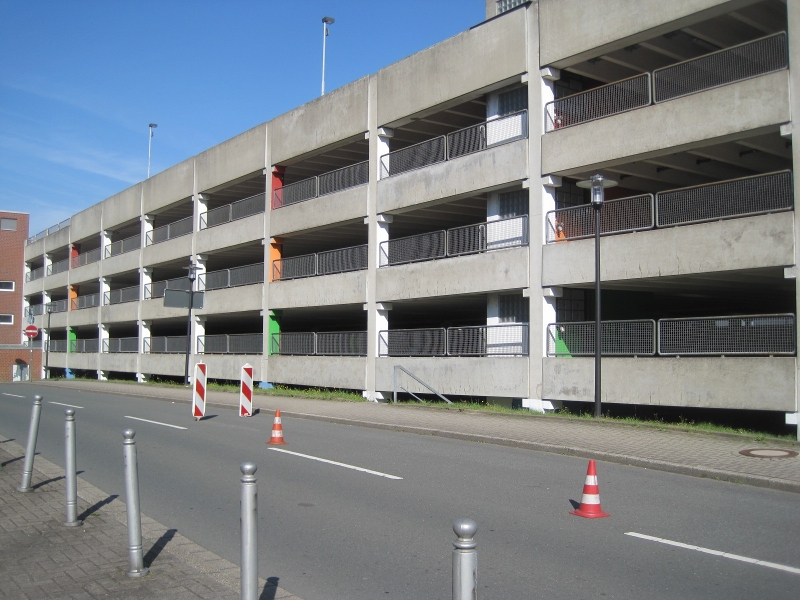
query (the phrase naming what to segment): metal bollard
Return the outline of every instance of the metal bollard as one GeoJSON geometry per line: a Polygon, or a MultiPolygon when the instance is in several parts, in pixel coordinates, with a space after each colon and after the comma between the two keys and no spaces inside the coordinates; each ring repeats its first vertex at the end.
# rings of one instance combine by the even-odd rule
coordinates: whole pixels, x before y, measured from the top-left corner
{"type": "Polygon", "coordinates": [[[40,418],[42,406],[42,397],[37,394],[34,398],[27,442],[27,446],[22,474],[22,478],[21,485],[16,489],[21,492],[28,492],[32,491],[31,482],[34,459],[37,441],[40,418]]]}
{"type": "Polygon", "coordinates": [[[130,569],[127,573],[129,577],[142,577],[148,574],[149,570],[143,563],[141,516],[139,505],[139,496],[137,454],[134,438],[135,434],[134,429],[126,429],[123,433],[124,440],[123,445],[124,467],[128,535],[128,546],[130,565],[130,569]]]}
{"type": "Polygon", "coordinates": [[[82,521],[78,520],[77,515],[77,477],[76,454],[76,435],[75,420],[74,416],[75,412],[72,408],[65,410],[65,479],[66,519],[63,525],[73,527],[82,525],[82,521]]]}
{"type": "Polygon", "coordinates": [[[473,538],[477,530],[477,523],[470,519],[459,519],[453,522],[453,529],[458,539],[454,542],[452,574],[453,578],[452,591],[452,600],[477,600],[477,558],[476,543],[473,538]]]}
{"type": "Polygon", "coordinates": [[[240,514],[241,542],[241,600],[257,600],[258,596],[257,523],[257,481],[255,475],[257,468],[253,462],[246,462],[241,464],[240,469],[243,475],[241,479],[240,514]]]}

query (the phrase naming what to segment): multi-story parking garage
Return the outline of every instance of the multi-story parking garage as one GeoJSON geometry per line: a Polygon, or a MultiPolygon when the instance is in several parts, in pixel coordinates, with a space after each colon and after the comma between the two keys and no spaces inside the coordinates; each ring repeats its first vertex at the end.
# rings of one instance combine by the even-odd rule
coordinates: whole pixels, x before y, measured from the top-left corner
{"type": "MultiPolygon", "coordinates": [[[[254,365],[256,380],[360,390],[373,399],[387,396],[398,364],[443,394],[489,397],[492,401],[541,408],[545,401],[590,401],[593,396],[594,217],[586,190],[576,185],[597,172],[615,181],[602,212],[604,400],[619,403],[797,412],[797,225],[795,214],[793,116],[800,115],[800,76],[789,65],[800,62],[800,0],[700,0],[624,3],[611,0],[487,0],[487,20],[464,32],[239,135],[97,204],[27,241],[26,309],[45,330],[48,366],[106,376],[182,375],[187,344],[192,362],[205,361],[211,378],[236,379],[243,363],[254,365]],[[195,289],[205,290],[205,305],[196,311],[187,337],[187,310],[163,307],[165,289],[187,289],[190,262],[200,267],[195,289]]],[[[397,387],[416,393],[430,391],[401,371],[397,387]]]]}

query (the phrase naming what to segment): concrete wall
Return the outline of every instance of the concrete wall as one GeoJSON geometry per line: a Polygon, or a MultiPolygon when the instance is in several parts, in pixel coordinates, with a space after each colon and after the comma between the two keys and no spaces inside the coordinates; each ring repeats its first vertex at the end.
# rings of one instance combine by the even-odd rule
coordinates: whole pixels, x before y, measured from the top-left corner
{"type": "Polygon", "coordinates": [[[86,282],[96,282],[100,275],[101,261],[92,263],[68,270],[68,277],[71,285],[75,285],[86,282]]]}
{"type": "Polygon", "coordinates": [[[207,377],[210,379],[240,380],[241,372],[241,367],[248,363],[253,367],[253,381],[261,381],[261,356],[247,355],[218,355],[208,354],[204,355],[192,356],[193,363],[200,362],[207,364],[207,377]]]}
{"type": "Polygon", "coordinates": [[[270,283],[270,309],[277,309],[293,307],[324,306],[350,304],[357,304],[366,302],[366,271],[355,271],[349,272],[270,283]]]}
{"type": "MultiPolygon", "coordinates": [[[[602,360],[602,400],[606,402],[706,408],[752,409],[782,411],[793,411],[795,406],[795,357],[755,358],[688,357],[680,358],[609,358],[602,360]]],[[[594,400],[594,358],[544,358],[544,397],[553,400],[574,400],[590,402],[594,400]]]]}
{"type": "MultiPolygon", "coordinates": [[[[601,280],[611,281],[726,271],[793,264],[794,244],[794,229],[792,213],[787,212],[611,236],[601,238],[601,280]]],[[[594,239],[588,239],[549,244],[543,248],[543,264],[542,287],[594,282],[594,239]]]]}
{"type": "Polygon", "coordinates": [[[31,244],[26,244],[24,252],[24,257],[27,262],[35,258],[39,257],[43,255],[45,251],[45,237],[31,244]]]}
{"type": "Polygon", "coordinates": [[[645,2],[640,0],[555,0],[539,0],[541,65],[564,67],[663,34],[735,9],[741,6],[753,3],[758,0],[733,1],[717,0],[671,0],[667,2],[645,2]]]}
{"type": "Polygon", "coordinates": [[[192,196],[194,189],[194,178],[195,160],[191,158],[154,175],[143,182],[143,200],[142,204],[144,214],[154,213],[163,208],[192,196]]]}
{"type": "Polygon", "coordinates": [[[359,390],[363,390],[365,385],[366,359],[361,357],[286,356],[273,355],[268,358],[268,381],[276,383],[293,384],[359,390]]]}
{"type": "Polygon", "coordinates": [[[775,73],[701,92],[688,96],[545,134],[542,138],[542,173],[566,175],[579,173],[595,167],[609,167],[617,164],[680,151],[693,147],[724,141],[725,136],[734,136],[739,133],[777,125],[790,120],[788,88],[788,70],[775,73]]]}
{"type": "Polygon", "coordinates": [[[103,212],[103,228],[112,230],[121,224],[126,223],[138,217],[141,212],[141,199],[143,184],[139,183],[109,198],[102,202],[103,212]]]}
{"type": "Polygon", "coordinates": [[[65,368],[67,365],[67,353],[62,353],[50,352],[46,359],[48,368],[65,368]]]}
{"type": "Polygon", "coordinates": [[[70,232],[70,241],[75,242],[94,235],[98,235],[102,228],[102,204],[95,204],[71,217],[69,230],[70,232]]]}
{"type": "Polygon", "coordinates": [[[143,249],[143,257],[142,262],[143,266],[162,264],[175,260],[185,259],[187,266],[189,257],[192,253],[193,235],[186,235],[155,244],[147,246],[143,249]]]}
{"type": "Polygon", "coordinates": [[[70,242],[70,227],[67,227],[47,236],[43,239],[44,243],[44,252],[51,252],[65,248],[70,242]]]}
{"type": "Polygon", "coordinates": [[[377,90],[380,101],[377,107],[377,120],[379,125],[390,125],[405,117],[524,73],[526,69],[525,53],[526,43],[525,10],[517,10],[487,22],[380,70],[377,74],[377,90]]]}
{"type": "Polygon", "coordinates": [[[321,148],[367,132],[368,78],[364,77],[277,117],[269,122],[269,130],[272,164],[282,164],[288,160],[311,152],[318,153],[321,148]]]}
{"type": "Polygon", "coordinates": [[[528,288],[528,247],[521,247],[493,251],[479,254],[380,268],[377,272],[377,301],[386,301],[518,289],[528,288]]]}
{"type": "Polygon", "coordinates": [[[134,322],[138,319],[139,302],[128,302],[117,304],[104,306],[100,307],[100,319],[102,323],[134,322]]]}
{"type": "Polygon", "coordinates": [[[126,253],[113,256],[102,260],[102,274],[107,276],[109,275],[138,270],[141,251],[131,251],[126,253]]]}
{"type": "Polygon", "coordinates": [[[138,355],[127,353],[105,353],[99,355],[98,369],[105,371],[112,371],[134,373],[137,371],[137,365],[138,355]]]}
{"type": "Polygon", "coordinates": [[[204,308],[195,312],[198,314],[213,314],[249,311],[259,311],[262,307],[262,300],[264,284],[254,284],[250,285],[209,291],[205,293],[204,302],[204,308]]]}
{"type": "Polygon", "coordinates": [[[89,308],[69,311],[69,325],[73,327],[85,325],[95,325],[98,323],[99,311],[99,307],[89,308]]]}
{"type": "Polygon", "coordinates": [[[152,320],[166,318],[173,318],[177,317],[187,319],[188,315],[187,309],[171,308],[165,308],[163,304],[163,298],[157,298],[146,300],[141,302],[140,311],[140,318],[143,320],[152,320]]]}
{"type": "Polygon", "coordinates": [[[68,356],[67,363],[70,369],[97,370],[98,366],[99,354],[90,353],[69,353],[68,356]]]}
{"type": "Polygon", "coordinates": [[[459,158],[383,179],[378,182],[378,213],[387,213],[441,199],[454,197],[508,184],[527,178],[527,140],[519,140],[459,158]]]}
{"type": "MultiPolygon", "coordinates": [[[[376,359],[376,388],[384,392],[392,390],[394,365],[402,366],[444,395],[451,394],[480,395],[523,398],[528,396],[528,357],[476,358],[437,357],[423,358],[405,358],[394,357],[376,359]]],[[[409,377],[401,374],[400,385],[415,393],[430,393],[428,390],[409,377]]]]}
{"type": "Polygon", "coordinates": [[[266,124],[261,124],[226,141],[196,156],[197,182],[197,190],[201,192],[209,190],[236,179],[262,171],[266,167],[265,160],[267,128],[266,124]]]}
{"type": "Polygon", "coordinates": [[[264,239],[264,214],[262,213],[199,231],[196,235],[195,252],[204,253],[264,239]]]}
{"type": "Polygon", "coordinates": [[[151,374],[181,376],[185,375],[185,354],[142,354],[140,362],[140,373],[151,374]]]}
{"type": "Polygon", "coordinates": [[[367,186],[358,186],[338,192],[284,207],[271,211],[269,227],[271,238],[289,233],[298,232],[364,218],[367,214],[367,186]]]}

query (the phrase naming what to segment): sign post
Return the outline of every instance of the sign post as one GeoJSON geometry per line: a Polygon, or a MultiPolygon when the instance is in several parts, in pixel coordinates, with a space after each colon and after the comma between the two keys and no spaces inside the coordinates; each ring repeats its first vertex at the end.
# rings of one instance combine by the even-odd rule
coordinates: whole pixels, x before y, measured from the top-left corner
{"type": "Polygon", "coordinates": [[[198,421],[205,415],[206,395],[207,367],[205,363],[196,363],[193,386],[192,407],[192,413],[194,418],[198,421]]]}
{"type": "Polygon", "coordinates": [[[28,338],[28,340],[30,351],[30,358],[28,372],[28,381],[31,382],[33,381],[32,373],[33,373],[33,344],[32,340],[39,334],[39,328],[32,324],[26,327],[23,331],[24,335],[28,338]]]}
{"type": "Polygon", "coordinates": [[[253,368],[248,362],[241,368],[240,399],[240,404],[239,417],[251,417],[253,414],[252,397],[253,391],[253,368]]]}

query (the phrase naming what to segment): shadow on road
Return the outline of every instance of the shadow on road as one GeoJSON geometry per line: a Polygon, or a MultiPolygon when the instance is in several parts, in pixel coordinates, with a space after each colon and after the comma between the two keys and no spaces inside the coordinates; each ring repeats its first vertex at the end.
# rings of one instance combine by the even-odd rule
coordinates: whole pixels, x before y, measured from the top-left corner
{"type": "Polygon", "coordinates": [[[3,443],[15,441],[15,438],[11,438],[11,439],[0,440],[0,444],[3,443]]]}
{"type": "Polygon", "coordinates": [[[82,521],[94,513],[98,511],[101,507],[106,505],[110,503],[114,500],[118,498],[118,495],[114,494],[116,495],[111,495],[104,499],[87,508],[83,513],[78,516],[78,520],[82,521]]]}
{"type": "Polygon", "coordinates": [[[278,589],[279,577],[269,577],[260,596],[259,595],[259,600],[275,600],[276,594],[278,589]]]}
{"type": "Polygon", "coordinates": [[[219,415],[213,414],[215,415],[207,415],[200,418],[199,421],[202,421],[212,419],[218,416],[219,415]]]}
{"type": "Polygon", "coordinates": [[[38,489],[45,486],[49,484],[66,478],[62,475],[57,477],[48,479],[38,483],[35,485],[31,486],[31,489],[38,489]]]}
{"type": "Polygon", "coordinates": [[[143,558],[144,565],[149,568],[165,547],[174,537],[178,530],[173,528],[166,531],[153,545],[148,551],[143,558]]]}
{"type": "Polygon", "coordinates": [[[580,502],[570,499],[569,501],[571,504],[574,510],[575,510],[579,509],[580,505],[580,502]]]}

